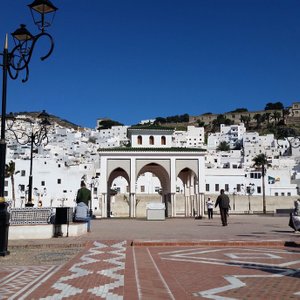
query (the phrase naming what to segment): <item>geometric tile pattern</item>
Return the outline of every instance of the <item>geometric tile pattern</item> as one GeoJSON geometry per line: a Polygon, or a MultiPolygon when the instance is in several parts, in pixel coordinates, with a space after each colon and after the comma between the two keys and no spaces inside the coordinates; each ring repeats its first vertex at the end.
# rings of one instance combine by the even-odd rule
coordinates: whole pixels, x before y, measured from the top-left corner
{"type": "Polygon", "coordinates": [[[55,272],[56,272],[59,267],[55,266],[31,266],[17,267],[0,267],[0,279],[1,277],[0,286],[0,299],[20,299],[24,297],[29,293],[40,285],[43,280],[45,280],[55,272]]]}
{"type": "Polygon", "coordinates": [[[87,249],[84,253],[68,270],[63,276],[57,278],[52,286],[53,293],[49,294],[45,297],[41,297],[40,299],[54,300],[66,298],[78,295],[82,297],[82,299],[89,298],[94,298],[98,297],[104,299],[123,299],[124,280],[126,241],[123,241],[111,244],[106,244],[95,241],[91,248],[87,249]]]}
{"type": "MultiPolygon", "coordinates": [[[[281,283],[284,278],[287,284],[293,280],[293,286],[291,283],[290,296],[286,295],[286,299],[300,296],[300,284],[294,283],[299,281],[300,275],[300,266],[299,251],[294,251],[271,249],[257,249],[213,248],[207,249],[194,247],[189,249],[182,249],[174,251],[160,252],[159,254],[161,259],[166,261],[179,262],[217,266],[223,266],[223,281],[214,284],[214,287],[207,289],[202,289],[192,293],[194,297],[200,297],[210,299],[232,300],[237,298],[231,296],[236,294],[243,295],[243,291],[239,292],[239,289],[251,288],[254,283],[256,288],[264,282],[271,282],[275,288],[278,279],[281,283]],[[226,273],[226,266],[228,270],[226,273]]],[[[257,296],[257,299],[264,299],[264,296],[257,296]]]]}

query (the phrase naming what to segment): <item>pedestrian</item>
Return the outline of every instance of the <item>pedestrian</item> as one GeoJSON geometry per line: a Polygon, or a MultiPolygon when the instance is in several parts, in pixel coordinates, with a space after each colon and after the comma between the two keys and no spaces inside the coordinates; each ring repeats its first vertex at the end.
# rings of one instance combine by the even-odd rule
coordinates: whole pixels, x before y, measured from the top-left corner
{"type": "Polygon", "coordinates": [[[91,201],[91,191],[89,189],[88,190],[84,181],[81,181],[80,188],[77,193],[76,199],[76,203],[78,203],[82,202],[86,204],[87,207],[89,205],[89,201],[91,201]]]}
{"type": "Polygon", "coordinates": [[[87,231],[90,232],[91,230],[91,219],[88,206],[83,202],[79,202],[76,207],[75,209],[74,220],[76,222],[87,222],[87,231]]]}
{"type": "Polygon", "coordinates": [[[298,216],[300,216],[300,199],[298,199],[294,201],[294,214],[298,216]]]}
{"type": "Polygon", "coordinates": [[[212,201],[210,197],[209,196],[206,202],[208,215],[208,216],[209,219],[213,219],[213,212],[214,204],[213,199],[212,201]]]}
{"type": "Polygon", "coordinates": [[[227,226],[227,223],[228,211],[230,208],[230,202],[229,198],[225,193],[224,189],[221,189],[220,194],[217,198],[215,205],[215,207],[219,206],[221,218],[222,224],[223,226],[227,226]]]}
{"type": "Polygon", "coordinates": [[[295,233],[300,232],[300,199],[298,199],[294,201],[294,209],[292,213],[290,213],[289,226],[294,229],[294,231],[295,233]]]}

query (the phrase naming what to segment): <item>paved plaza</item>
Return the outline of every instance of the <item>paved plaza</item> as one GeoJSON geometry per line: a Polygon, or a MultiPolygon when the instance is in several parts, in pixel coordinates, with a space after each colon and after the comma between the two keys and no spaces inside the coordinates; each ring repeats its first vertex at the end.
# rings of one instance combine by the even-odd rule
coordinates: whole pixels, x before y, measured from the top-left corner
{"type": "Polygon", "coordinates": [[[229,226],[223,228],[218,215],[213,220],[171,219],[164,221],[131,220],[127,219],[96,220],[92,221],[92,233],[80,237],[56,238],[49,240],[11,241],[9,245],[10,255],[0,259],[0,299],[210,299],[300,299],[300,233],[295,233],[288,226],[288,217],[247,215],[243,216],[234,215],[229,217],[229,226]],[[24,265],[15,265],[12,261],[22,249],[34,249],[40,253],[51,253],[51,249],[59,249],[61,246],[61,254],[66,249],[80,249],[62,263],[52,263],[50,258],[44,263],[23,260],[24,265]]]}

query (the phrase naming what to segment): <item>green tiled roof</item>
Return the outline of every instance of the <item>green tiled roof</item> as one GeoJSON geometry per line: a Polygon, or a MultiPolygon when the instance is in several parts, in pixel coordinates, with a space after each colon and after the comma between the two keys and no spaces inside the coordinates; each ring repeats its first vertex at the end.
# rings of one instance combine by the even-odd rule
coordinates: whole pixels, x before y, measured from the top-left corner
{"type": "Polygon", "coordinates": [[[115,152],[203,152],[207,151],[205,149],[195,148],[184,148],[180,147],[164,148],[156,148],[128,147],[118,147],[114,148],[100,148],[96,151],[101,152],[108,152],[106,151],[115,152]]]}

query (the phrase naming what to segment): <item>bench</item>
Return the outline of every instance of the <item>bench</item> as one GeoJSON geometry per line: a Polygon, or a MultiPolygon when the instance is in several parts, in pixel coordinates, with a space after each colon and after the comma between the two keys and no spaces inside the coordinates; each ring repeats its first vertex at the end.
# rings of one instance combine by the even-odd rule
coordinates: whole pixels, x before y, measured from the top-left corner
{"type": "Polygon", "coordinates": [[[27,207],[23,208],[12,208],[9,210],[10,214],[10,224],[13,225],[17,225],[36,224],[48,224],[50,223],[50,219],[53,213],[51,208],[40,208],[27,207]]]}

